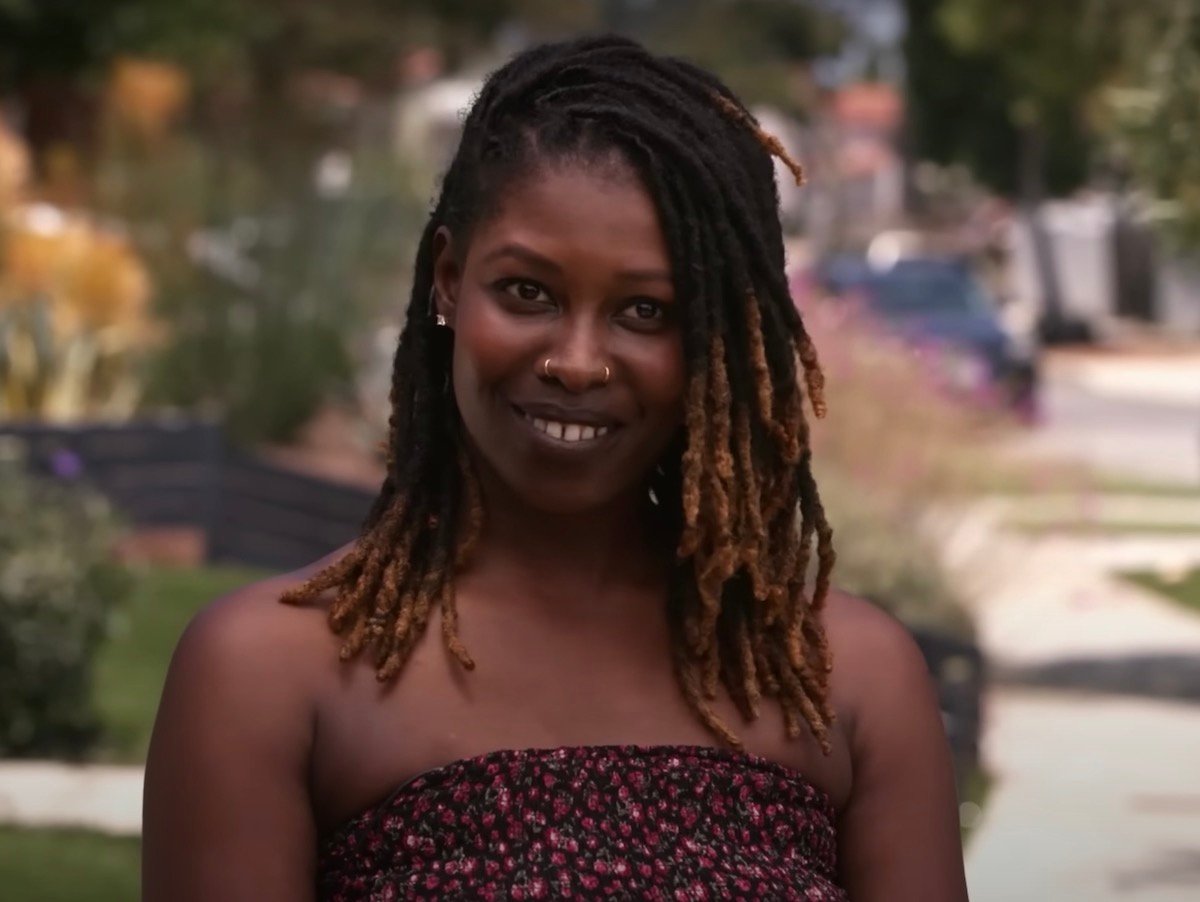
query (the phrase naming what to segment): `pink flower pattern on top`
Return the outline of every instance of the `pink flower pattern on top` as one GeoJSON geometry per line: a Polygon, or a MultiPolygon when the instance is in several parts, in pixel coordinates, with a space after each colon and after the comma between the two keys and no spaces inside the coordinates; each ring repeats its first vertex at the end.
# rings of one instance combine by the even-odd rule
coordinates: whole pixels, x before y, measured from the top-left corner
{"type": "Polygon", "coordinates": [[[618,898],[692,902],[762,899],[844,902],[848,896],[836,883],[835,811],[829,797],[789,768],[750,754],[713,748],[685,746],[596,746],[555,749],[503,750],[443,765],[406,783],[385,800],[348,822],[322,843],[318,871],[319,898],[328,902],[443,899],[513,900],[618,898]]]}

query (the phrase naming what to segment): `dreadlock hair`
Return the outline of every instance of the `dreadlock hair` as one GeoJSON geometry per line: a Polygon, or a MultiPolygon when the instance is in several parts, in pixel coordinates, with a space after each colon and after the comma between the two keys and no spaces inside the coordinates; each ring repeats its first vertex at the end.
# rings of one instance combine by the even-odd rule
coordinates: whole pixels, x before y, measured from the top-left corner
{"type": "Polygon", "coordinates": [[[824,415],[823,380],[815,349],[793,304],[786,281],[773,158],[779,158],[802,183],[802,170],[717,77],[683,60],[654,56],[631,40],[605,36],[540,46],[519,55],[488,78],[465,120],[462,136],[417,251],[411,300],[393,363],[386,478],[354,549],[283,599],[298,604],[332,591],[329,623],[344,640],[340,656],[346,661],[369,649],[382,682],[399,674],[437,606],[446,649],[469,671],[475,664],[458,637],[454,579],[481,533],[484,515],[478,483],[468,459],[450,380],[452,332],[435,326],[431,309],[434,233],[445,224],[459,241],[491,211],[506,183],[544,162],[601,163],[615,154],[636,171],[657,206],[683,311],[688,384],[682,440],[650,476],[650,489],[676,546],[668,605],[675,667],[685,698],[712,735],[736,749],[742,744],[713,708],[722,684],[747,720],[757,718],[764,696],[776,700],[789,736],[800,736],[803,721],[826,750],[833,713],[828,699],[829,649],[820,616],[835,558],[828,525],[813,477],[804,394],[818,417],[824,415]]]}

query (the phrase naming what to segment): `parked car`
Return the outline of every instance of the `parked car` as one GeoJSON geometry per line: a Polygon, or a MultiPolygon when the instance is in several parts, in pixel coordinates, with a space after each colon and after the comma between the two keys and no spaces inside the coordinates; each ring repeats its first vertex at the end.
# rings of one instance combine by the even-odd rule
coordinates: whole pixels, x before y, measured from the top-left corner
{"type": "Polygon", "coordinates": [[[875,265],[862,256],[838,256],[821,262],[807,279],[824,296],[860,303],[866,312],[905,342],[931,355],[946,386],[957,394],[1005,406],[1027,421],[1036,417],[1038,405],[1038,349],[1033,337],[1013,334],[1005,328],[996,304],[966,264],[953,259],[933,257],[905,257],[885,266],[875,265]]]}

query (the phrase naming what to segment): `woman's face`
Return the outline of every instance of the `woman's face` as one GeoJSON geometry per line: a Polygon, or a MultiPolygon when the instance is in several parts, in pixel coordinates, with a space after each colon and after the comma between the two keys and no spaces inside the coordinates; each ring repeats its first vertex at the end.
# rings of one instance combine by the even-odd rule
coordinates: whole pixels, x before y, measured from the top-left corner
{"type": "Polygon", "coordinates": [[[581,513],[644,490],[646,479],[681,425],[686,378],[678,301],[674,295],[669,255],[652,199],[630,169],[546,165],[508,185],[494,213],[476,225],[465,249],[454,246],[454,236],[442,229],[435,247],[435,280],[439,309],[454,330],[453,382],[456,399],[470,440],[489,468],[526,504],[553,513],[581,513]]]}

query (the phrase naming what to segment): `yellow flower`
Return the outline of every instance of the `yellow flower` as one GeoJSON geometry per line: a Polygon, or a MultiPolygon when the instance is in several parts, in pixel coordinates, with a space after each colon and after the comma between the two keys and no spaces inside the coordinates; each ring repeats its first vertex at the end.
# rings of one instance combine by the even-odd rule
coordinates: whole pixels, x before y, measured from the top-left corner
{"type": "Polygon", "coordinates": [[[57,332],[62,335],[117,326],[138,329],[143,323],[151,291],[150,277],[144,265],[123,236],[100,230],[82,217],[70,217],[52,207],[37,205],[18,209],[9,219],[9,225],[0,250],[0,303],[25,304],[37,301],[48,302],[57,332]]]}
{"type": "Polygon", "coordinates": [[[135,363],[139,352],[156,336],[146,311],[152,287],[146,268],[123,236],[100,228],[83,216],[70,216],[49,205],[32,205],[11,211],[0,239],[0,302],[17,306],[13,315],[0,320],[0,343],[3,347],[0,393],[0,415],[38,416],[55,420],[129,416],[140,394],[135,363]],[[39,327],[48,313],[51,329],[39,327]]]}
{"type": "Polygon", "coordinates": [[[107,95],[109,108],[123,121],[129,124],[146,138],[159,137],[187,104],[190,94],[190,85],[186,74],[179,68],[170,64],[145,59],[125,58],[116,63],[110,76],[107,95]]]}
{"type": "Polygon", "coordinates": [[[77,230],[62,229],[51,232],[42,232],[17,225],[9,230],[6,236],[1,267],[8,296],[21,302],[55,294],[64,274],[78,255],[85,237],[77,230]]]}
{"type": "Polygon", "coordinates": [[[29,180],[31,171],[29,153],[21,140],[0,122],[0,211],[15,203],[29,180]]]}
{"type": "Polygon", "coordinates": [[[124,240],[114,235],[94,232],[67,273],[63,300],[72,308],[87,327],[97,329],[113,325],[133,325],[142,319],[150,294],[150,281],[147,271],[124,240]]]}

